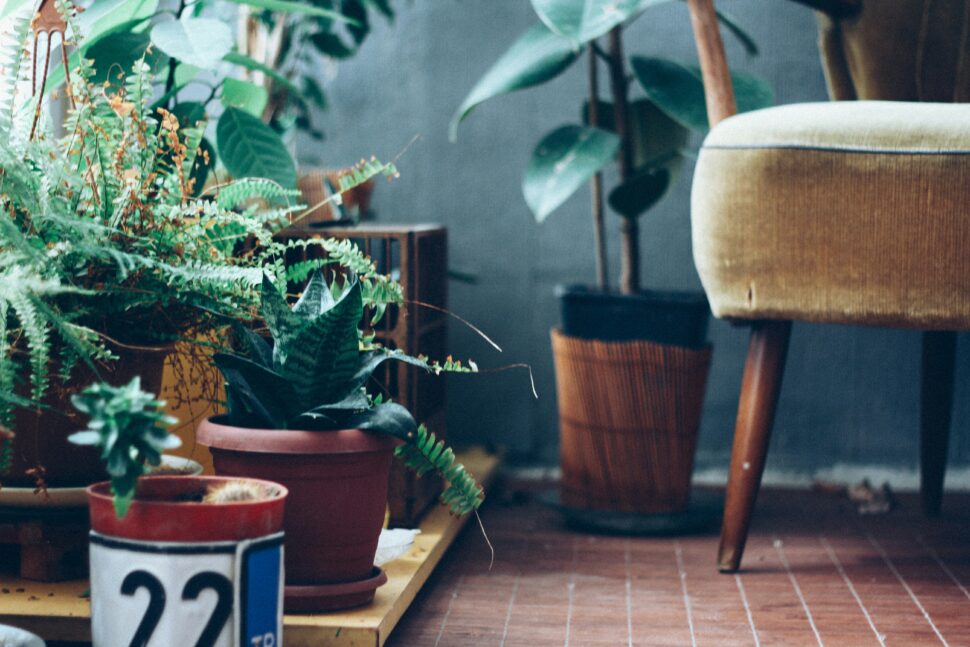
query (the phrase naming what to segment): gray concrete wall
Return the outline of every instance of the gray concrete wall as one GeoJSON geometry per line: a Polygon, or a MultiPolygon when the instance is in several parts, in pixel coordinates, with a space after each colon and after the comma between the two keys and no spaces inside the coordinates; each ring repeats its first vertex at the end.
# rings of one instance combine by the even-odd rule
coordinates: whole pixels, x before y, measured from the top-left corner
{"type": "MultiPolygon", "coordinates": [[[[401,180],[378,187],[375,206],[386,222],[438,221],[450,227],[452,268],[480,276],[479,285],[451,284],[451,308],[489,332],[506,350],[500,355],[459,325],[452,328],[452,346],[459,357],[471,356],[483,367],[525,361],[533,366],[540,399],[533,400],[523,372],[450,378],[450,435],[459,442],[483,442],[506,447],[514,460],[555,463],[558,453],[555,392],[548,332],[559,316],[552,288],[561,282],[590,282],[594,276],[588,192],[581,192],[542,225],[535,224],[521,196],[519,179],[538,137],[559,125],[576,121],[585,86],[581,65],[545,86],[497,99],[480,107],[463,125],[457,145],[447,141],[449,117],[479,77],[535,19],[527,0],[421,0],[399,3],[399,15],[392,28],[381,24],[356,58],[342,65],[329,86],[330,109],[318,117],[329,138],[323,145],[301,140],[300,155],[307,164],[341,165],[371,154],[390,160],[417,134],[421,137],[400,159],[401,180]]],[[[803,476],[839,462],[850,467],[885,465],[894,476],[911,475],[917,460],[919,335],[912,332],[796,324],[769,462],[774,473],[803,476]]],[[[779,103],[825,99],[824,83],[816,49],[814,15],[803,7],[780,0],[735,0],[720,4],[749,29],[761,47],[762,56],[749,60],[735,43],[728,43],[731,64],[770,79],[779,103]]],[[[722,322],[712,322],[715,355],[703,418],[697,468],[716,481],[727,464],[747,334],[722,322]]],[[[672,193],[642,220],[643,279],[649,287],[700,289],[689,246],[689,167],[672,193]]],[[[652,10],[626,32],[628,53],[660,53],[685,60],[696,60],[684,4],[676,2],[652,10]]],[[[966,368],[968,350],[965,338],[960,345],[951,465],[970,466],[970,396],[966,368]]],[[[609,215],[613,278],[618,274],[616,218],[609,215]]]]}

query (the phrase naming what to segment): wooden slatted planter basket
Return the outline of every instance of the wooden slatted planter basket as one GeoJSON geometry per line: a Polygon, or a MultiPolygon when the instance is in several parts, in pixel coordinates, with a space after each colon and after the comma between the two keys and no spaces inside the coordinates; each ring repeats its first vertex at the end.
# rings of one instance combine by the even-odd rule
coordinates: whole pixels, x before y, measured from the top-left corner
{"type": "Polygon", "coordinates": [[[570,337],[554,330],[552,336],[559,406],[562,474],[561,491],[563,504],[580,508],[649,514],[678,512],[687,508],[702,405],[712,348],[693,349],[641,341],[607,342],[570,337]]]}

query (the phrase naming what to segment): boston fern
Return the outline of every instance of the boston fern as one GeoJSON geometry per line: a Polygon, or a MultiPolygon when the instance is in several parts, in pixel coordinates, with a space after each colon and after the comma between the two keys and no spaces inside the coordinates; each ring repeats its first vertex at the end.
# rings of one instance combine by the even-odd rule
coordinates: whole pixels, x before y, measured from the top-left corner
{"type": "Polygon", "coordinates": [[[328,285],[319,271],[314,273],[296,304],[291,308],[269,277],[263,279],[260,309],[273,341],[272,345],[254,331],[240,326],[238,331],[244,354],[217,354],[213,359],[227,381],[228,422],[239,427],[321,431],[354,428],[389,434],[405,442],[396,453],[419,474],[434,470],[450,483],[441,498],[457,514],[469,513],[482,503],[483,490],[454,458],[454,454],[419,425],[405,407],[368,394],[367,385],[379,365],[389,360],[406,362],[436,372],[443,367],[401,352],[385,349],[362,337],[359,325],[364,313],[361,283],[355,276],[328,285]]]}
{"type": "MultiPolygon", "coordinates": [[[[35,406],[44,399],[54,375],[67,382],[80,362],[98,374],[119,349],[194,340],[229,321],[252,321],[259,305],[261,284],[267,273],[277,285],[304,279],[313,269],[329,264],[354,264],[360,274],[364,297],[373,308],[402,301],[399,285],[379,274],[358,250],[331,239],[280,244],[272,239],[274,232],[292,223],[304,211],[295,204],[295,193],[266,178],[241,178],[228,184],[204,184],[198,172],[207,154],[200,144],[205,123],[187,127],[165,109],[152,106],[159,87],[145,58],[136,60],[111,87],[96,83],[90,63],[83,56],[72,74],[72,105],[57,137],[53,126],[42,120],[36,138],[29,137],[33,113],[30,100],[16,94],[30,74],[22,43],[0,43],[0,62],[12,73],[0,76],[0,285],[0,423],[10,426],[13,406],[35,406]],[[286,253],[296,246],[317,246],[316,259],[291,271],[285,264],[286,253]]],[[[381,173],[395,175],[394,167],[372,160],[362,163],[352,181],[381,173]]],[[[27,27],[22,25],[15,31],[26,39],[27,27]]],[[[74,17],[67,16],[75,40],[74,17]]]]}

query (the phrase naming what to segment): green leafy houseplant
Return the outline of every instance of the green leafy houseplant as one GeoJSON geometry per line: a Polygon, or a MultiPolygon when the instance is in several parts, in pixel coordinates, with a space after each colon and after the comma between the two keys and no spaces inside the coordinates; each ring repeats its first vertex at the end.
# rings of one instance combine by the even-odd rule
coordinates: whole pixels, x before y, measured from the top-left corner
{"type": "MultiPolygon", "coordinates": [[[[479,103],[506,93],[546,83],[560,75],[588,51],[589,95],[582,108],[582,123],[562,125],[543,137],[535,148],[523,178],[523,193],[537,221],[541,222],[589,180],[593,180],[593,217],[598,287],[605,292],[608,288],[603,212],[603,168],[616,160],[620,182],[607,195],[608,204],[621,218],[621,261],[620,292],[631,295],[640,291],[639,218],[666,194],[680,165],[690,130],[703,132],[708,126],[699,67],[660,57],[623,56],[622,32],[649,8],[671,0],[531,0],[539,21],[516,41],[472,89],[455,114],[450,130],[454,140],[460,123],[479,103]],[[600,99],[598,74],[601,63],[609,73],[610,101],[600,99]],[[643,96],[631,97],[630,68],[643,96]],[[606,36],[606,49],[600,44],[606,36]]],[[[733,74],[739,110],[751,110],[770,104],[772,93],[764,82],[742,74],[733,74]]],[[[728,15],[718,16],[751,54],[757,51],[753,42],[728,15]]]]}
{"type": "MultiPolygon", "coordinates": [[[[577,112],[577,122],[562,125],[540,138],[521,181],[525,200],[540,223],[590,180],[598,290],[573,285],[560,289],[562,327],[552,332],[560,424],[561,495],[568,508],[619,513],[652,514],[684,511],[689,502],[691,476],[711,350],[707,340],[709,308],[703,293],[641,290],[639,219],[668,192],[682,163],[691,132],[707,130],[707,118],[702,75],[697,66],[659,57],[624,54],[622,33],[650,8],[670,0],[530,0],[538,19],[475,85],[456,112],[450,128],[454,139],[459,125],[479,104],[496,96],[549,82],[588,54],[588,93],[577,112]],[[619,217],[621,251],[618,290],[609,289],[603,198],[619,217]],[[618,182],[606,191],[603,169],[616,162],[618,182]],[[599,76],[603,68],[608,74],[609,99],[601,98],[599,76]],[[611,403],[606,413],[601,403],[611,403]]],[[[748,110],[768,105],[772,95],[766,84],[748,76],[733,74],[739,109],[748,110]]],[[[728,17],[721,13],[720,20],[754,54],[754,42],[728,17]]]]}
{"type": "MultiPolygon", "coordinates": [[[[154,78],[147,58],[139,58],[124,72],[122,83],[102,88],[87,58],[81,56],[72,75],[75,107],[69,111],[59,137],[43,122],[36,138],[30,138],[32,112],[29,101],[17,100],[18,81],[29,78],[23,52],[27,26],[20,26],[24,40],[0,43],[0,65],[16,73],[3,77],[0,91],[0,208],[7,217],[0,219],[0,421],[11,426],[14,406],[34,408],[55,406],[45,400],[55,374],[60,385],[69,384],[81,365],[98,377],[122,349],[137,349],[196,338],[229,321],[254,319],[259,300],[259,288],[267,271],[277,284],[303,280],[317,267],[335,263],[353,266],[359,273],[365,300],[375,308],[400,300],[400,287],[378,273],[352,245],[330,239],[282,244],[272,240],[273,233],[298,219],[303,209],[294,203],[294,192],[266,178],[242,178],[197,195],[206,155],[202,142],[204,122],[187,128],[170,112],[154,104],[154,78]],[[322,257],[287,268],[284,262],[287,251],[297,246],[321,248],[322,257]]],[[[341,191],[380,173],[395,174],[393,167],[373,160],[363,163],[341,183],[341,191]]],[[[10,443],[4,443],[1,464],[11,461],[10,443]]],[[[68,16],[73,38],[78,39],[74,19],[68,16]]]]}
{"type": "MultiPolygon", "coordinates": [[[[92,81],[118,86],[135,61],[142,59],[162,78],[157,96],[152,97],[152,108],[165,107],[178,117],[183,127],[193,127],[215,115],[219,120],[199,142],[207,154],[199,173],[215,167],[217,158],[233,177],[266,177],[287,188],[296,188],[297,176],[296,164],[280,135],[295,125],[319,135],[309,120],[310,106],[325,107],[324,91],[315,75],[304,70],[320,70],[319,55],[340,59],[350,57],[368,34],[373,12],[393,17],[389,0],[296,1],[284,0],[213,0],[166,2],[158,0],[84,0],[64,5],[65,10],[83,9],[77,20],[84,39],[68,60],[73,70],[83,58],[91,59],[92,81]],[[231,26],[233,20],[239,23],[235,34],[231,26]]],[[[20,15],[24,24],[30,17],[22,11],[32,0],[9,0],[0,11],[0,17],[20,15]]],[[[47,83],[48,91],[64,85],[64,70],[55,66],[47,83]]],[[[203,190],[203,176],[194,188],[203,190]]]]}
{"type": "Polygon", "coordinates": [[[91,385],[71,398],[73,406],[88,417],[87,428],[70,436],[69,440],[78,445],[98,446],[110,477],[116,512],[120,518],[126,514],[135,495],[137,479],[145,473],[148,465],[159,466],[163,450],[176,448],[181,445],[180,439],[167,431],[177,420],[163,412],[164,402],[156,400],[154,395],[142,390],[139,376],[120,388],[104,383],[91,385]]]}
{"type": "Polygon", "coordinates": [[[463,370],[452,363],[445,366],[379,347],[361,333],[358,326],[364,315],[361,285],[355,276],[328,286],[320,271],[313,274],[296,304],[291,308],[270,279],[265,278],[262,285],[261,312],[273,341],[272,347],[264,338],[247,328],[238,327],[244,354],[216,354],[213,359],[227,381],[228,423],[249,428],[308,430],[322,432],[343,429],[360,429],[386,434],[405,442],[395,452],[412,468],[420,473],[435,470],[449,483],[441,498],[456,515],[476,510],[484,499],[482,489],[454,458],[454,454],[424,428],[418,426],[407,408],[368,393],[367,386],[379,364],[389,360],[408,362],[430,371],[463,370]]]}

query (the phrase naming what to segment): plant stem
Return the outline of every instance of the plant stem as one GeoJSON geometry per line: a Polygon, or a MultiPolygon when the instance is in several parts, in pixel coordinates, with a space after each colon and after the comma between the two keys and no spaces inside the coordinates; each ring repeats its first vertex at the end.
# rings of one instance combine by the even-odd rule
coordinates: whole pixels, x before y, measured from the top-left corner
{"type": "MultiPolygon", "coordinates": [[[[607,250],[604,228],[603,191],[603,180],[601,172],[597,172],[592,178],[591,189],[597,283],[601,291],[607,291],[608,287],[607,264],[606,266],[607,250]]],[[[588,82],[590,92],[588,118],[590,127],[599,127],[599,98],[598,67],[597,54],[591,46],[588,53],[588,82]]]]}
{"type": "MultiPolygon", "coordinates": [[[[170,57],[168,64],[168,72],[166,80],[164,95],[168,96],[174,87],[177,62],[174,57],[170,57]]],[[[187,0],[180,0],[178,8],[175,14],[175,19],[179,20],[186,7],[187,0]]],[[[172,103],[176,98],[173,94],[167,102],[167,108],[172,108],[172,103]]]]}
{"type": "MultiPolygon", "coordinates": [[[[628,80],[625,68],[622,44],[622,26],[616,26],[609,32],[610,79],[613,102],[615,131],[621,142],[619,162],[619,178],[621,184],[630,180],[633,174],[632,161],[632,145],[629,132],[628,101],[628,80]]],[[[621,236],[621,262],[620,291],[624,294],[634,294],[640,290],[640,265],[638,223],[635,218],[622,217],[620,226],[621,236]]]]}

